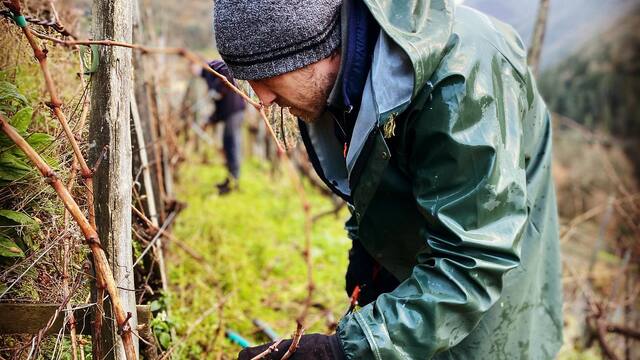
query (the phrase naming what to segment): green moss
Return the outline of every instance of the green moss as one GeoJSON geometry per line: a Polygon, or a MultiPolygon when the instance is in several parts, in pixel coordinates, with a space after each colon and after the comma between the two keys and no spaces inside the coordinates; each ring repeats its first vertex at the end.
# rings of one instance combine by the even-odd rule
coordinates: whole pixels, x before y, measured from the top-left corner
{"type": "MultiPolygon", "coordinates": [[[[216,307],[225,298],[222,320],[225,327],[238,332],[256,344],[267,340],[257,334],[251,319],[258,318],[267,322],[283,337],[295,330],[295,319],[300,312],[306,295],[306,266],[301,252],[304,245],[304,217],[299,197],[284,173],[276,171],[272,174],[268,167],[258,161],[248,161],[244,167],[239,191],[224,197],[217,196],[214,185],[225,177],[224,167],[216,165],[187,164],[180,169],[178,197],[189,206],[181,213],[173,233],[205,258],[210,270],[192,259],[176,246],[170,245],[168,265],[172,290],[171,313],[180,335],[207,310],[216,307]]],[[[334,318],[339,319],[348,306],[348,300],[344,290],[344,275],[350,243],[343,229],[346,209],[337,218],[332,216],[324,217],[314,226],[312,251],[316,289],[314,302],[328,308],[334,318]]],[[[213,359],[220,351],[232,357],[241,349],[224,338],[215,336],[221,317],[217,309],[207,316],[177,353],[179,358],[207,356],[213,359]]],[[[307,322],[311,325],[307,332],[327,332],[326,313],[314,307],[307,322]]],[[[333,208],[332,202],[309,187],[308,192],[314,214],[333,208]]]]}

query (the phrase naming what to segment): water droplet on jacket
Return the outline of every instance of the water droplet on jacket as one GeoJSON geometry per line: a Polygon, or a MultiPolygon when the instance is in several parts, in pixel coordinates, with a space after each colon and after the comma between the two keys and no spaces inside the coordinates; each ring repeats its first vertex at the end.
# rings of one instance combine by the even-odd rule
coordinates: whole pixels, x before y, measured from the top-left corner
{"type": "Polygon", "coordinates": [[[490,200],[483,204],[483,206],[486,210],[491,211],[498,207],[501,203],[501,202],[495,199],[490,199],[490,200]]]}

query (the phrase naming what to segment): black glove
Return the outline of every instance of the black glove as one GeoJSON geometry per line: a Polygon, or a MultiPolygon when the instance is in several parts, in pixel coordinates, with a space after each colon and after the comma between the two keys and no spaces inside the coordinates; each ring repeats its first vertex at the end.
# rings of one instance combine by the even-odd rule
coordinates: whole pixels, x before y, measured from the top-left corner
{"type": "MultiPolygon", "coordinates": [[[[296,360],[308,359],[313,360],[345,360],[346,358],[338,339],[336,335],[308,334],[310,335],[303,335],[300,340],[298,348],[289,359],[296,360]]],[[[249,360],[268,349],[273,343],[243,349],[238,356],[238,360],[249,360]]],[[[293,341],[289,339],[281,342],[278,346],[276,351],[270,353],[263,359],[272,360],[280,359],[287,351],[293,341]]]]}
{"type": "Polygon", "coordinates": [[[353,240],[351,249],[349,252],[349,263],[346,275],[346,288],[347,296],[351,296],[355,287],[359,285],[361,290],[358,301],[359,305],[363,306],[375,300],[380,294],[393,291],[400,283],[394,276],[372,258],[363,246],[358,240],[353,240]]]}

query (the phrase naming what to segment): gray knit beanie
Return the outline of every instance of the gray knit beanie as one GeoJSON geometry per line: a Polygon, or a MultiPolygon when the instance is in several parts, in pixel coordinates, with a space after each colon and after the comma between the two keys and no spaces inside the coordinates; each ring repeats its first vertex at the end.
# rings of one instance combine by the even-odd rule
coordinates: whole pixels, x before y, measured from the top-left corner
{"type": "Polygon", "coordinates": [[[328,57],[340,44],[340,5],[343,0],[215,0],[214,28],[218,50],[235,78],[247,80],[263,79],[295,70],[328,57]]]}

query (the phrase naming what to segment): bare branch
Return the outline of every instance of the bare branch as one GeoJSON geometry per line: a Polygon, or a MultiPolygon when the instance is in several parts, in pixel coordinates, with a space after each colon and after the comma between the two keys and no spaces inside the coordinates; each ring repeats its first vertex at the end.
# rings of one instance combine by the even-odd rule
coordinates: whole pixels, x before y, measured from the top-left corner
{"type": "Polygon", "coordinates": [[[292,342],[286,353],[282,356],[281,360],[286,360],[290,358],[295,352],[297,349],[299,345],[300,340],[303,335],[305,331],[305,330],[301,323],[299,322],[298,322],[296,331],[292,339],[292,342]]]}
{"type": "Polygon", "coordinates": [[[40,156],[25,140],[14,128],[10,126],[7,119],[2,115],[0,115],[0,128],[27,156],[35,165],[46,180],[54,189],[71,215],[78,224],[93,255],[95,269],[97,278],[102,280],[111,299],[118,326],[123,329],[128,329],[122,332],[121,336],[127,352],[127,359],[131,360],[136,358],[131,332],[127,325],[127,317],[123,309],[118,290],[115,283],[111,269],[108,263],[106,255],[102,247],[97,233],[84,215],[75,201],[71,196],[67,189],[55,173],[40,156]]]}
{"type": "Polygon", "coordinates": [[[275,351],[278,351],[277,347],[283,340],[284,339],[280,339],[276,341],[264,351],[261,353],[253,357],[251,360],[257,360],[265,358],[268,355],[275,351]]]}

